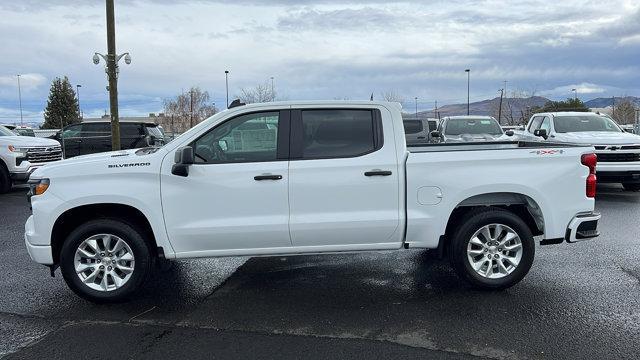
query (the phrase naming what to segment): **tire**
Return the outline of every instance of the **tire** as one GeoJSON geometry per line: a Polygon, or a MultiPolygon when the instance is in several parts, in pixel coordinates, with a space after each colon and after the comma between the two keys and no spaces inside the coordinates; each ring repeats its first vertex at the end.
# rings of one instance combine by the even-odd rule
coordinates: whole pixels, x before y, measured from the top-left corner
{"type": "Polygon", "coordinates": [[[637,192],[635,191],[640,191],[640,183],[623,183],[622,185],[626,191],[632,191],[637,192]]]}
{"type": "Polygon", "coordinates": [[[60,255],[60,266],[63,277],[68,285],[77,295],[92,302],[103,303],[120,302],[127,299],[138,290],[150,272],[152,265],[152,254],[140,231],[130,224],[116,219],[97,219],[84,223],[70,233],[63,244],[60,255]],[[76,273],[76,266],[84,271],[76,273]]]}
{"type": "Polygon", "coordinates": [[[476,288],[487,290],[499,290],[508,288],[516,284],[524,278],[531,268],[535,255],[535,243],[530,229],[520,217],[513,213],[499,208],[488,207],[472,211],[465,215],[465,219],[460,223],[451,240],[449,255],[452,265],[459,276],[476,288]],[[485,239],[486,235],[482,228],[488,229],[489,239],[485,239]],[[489,260],[488,255],[498,257],[489,260]],[[512,247],[512,252],[506,249],[512,247]],[[514,234],[518,238],[511,238],[514,234]],[[503,243],[508,237],[511,239],[503,243]]]}
{"type": "Polygon", "coordinates": [[[9,173],[6,167],[2,162],[0,159],[0,194],[2,194],[6,193],[10,191],[12,186],[11,177],[10,179],[9,173]]]}

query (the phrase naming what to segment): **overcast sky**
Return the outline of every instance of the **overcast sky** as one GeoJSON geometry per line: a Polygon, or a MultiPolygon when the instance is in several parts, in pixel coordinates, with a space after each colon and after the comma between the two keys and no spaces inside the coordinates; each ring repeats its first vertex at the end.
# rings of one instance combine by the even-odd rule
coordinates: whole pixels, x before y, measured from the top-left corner
{"type": "MultiPolygon", "coordinates": [[[[325,0],[274,0],[196,1],[149,0],[145,1],[116,1],[117,52],[131,52],[132,65],[121,65],[119,84],[121,115],[137,115],[161,111],[162,100],[194,85],[209,91],[218,106],[225,106],[224,70],[230,70],[230,92],[232,97],[242,88],[266,82],[273,76],[279,96],[289,99],[368,99],[372,91],[377,99],[383,91],[394,90],[406,99],[405,107],[413,110],[414,96],[419,98],[420,109],[431,109],[435,99],[441,104],[466,102],[466,68],[471,68],[471,101],[495,97],[506,79],[508,91],[518,89],[557,99],[572,96],[571,88],[576,88],[582,100],[605,96],[640,95],[640,2],[620,0],[594,1],[503,1],[381,1],[352,2],[325,0]]],[[[103,0],[22,0],[0,2],[0,123],[19,119],[16,74],[22,74],[22,96],[25,119],[41,119],[51,79],[67,75],[73,84],[82,84],[80,99],[85,116],[102,114],[109,107],[103,64],[96,66],[90,61],[94,51],[106,52],[105,8],[103,0]]]]}

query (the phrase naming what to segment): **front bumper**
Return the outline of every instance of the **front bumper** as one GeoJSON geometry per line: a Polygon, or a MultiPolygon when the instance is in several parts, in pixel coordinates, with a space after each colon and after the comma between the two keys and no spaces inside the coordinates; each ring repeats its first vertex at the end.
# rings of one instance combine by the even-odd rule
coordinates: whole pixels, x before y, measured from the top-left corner
{"type": "Polygon", "coordinates": [[[33,215],[27,219],[27,221],[25,224],[25,244],[28,252],[32,260],[38,263],[47,265],[51,265],[55,262],[53,260],[52,247],[47,245],[33,245],[32,240],[35,235],[35,228],[33,219],[33,215]]]}
{"type": "Polygon", "coordinates": [[[600,235],[597,229],[598,220],[601,218],[601,214],[597,212],[590,212],[576,215],[569,224],[566,231],[565,240],[569,243],[573,243],[582,241],[592,239],[600,235]]]}
{"type": "Polygon", "coordinates": [[[596,171],[597,181],[600,183],[640,183],[640,170],[630,170],[626,171],[596,171]]]}

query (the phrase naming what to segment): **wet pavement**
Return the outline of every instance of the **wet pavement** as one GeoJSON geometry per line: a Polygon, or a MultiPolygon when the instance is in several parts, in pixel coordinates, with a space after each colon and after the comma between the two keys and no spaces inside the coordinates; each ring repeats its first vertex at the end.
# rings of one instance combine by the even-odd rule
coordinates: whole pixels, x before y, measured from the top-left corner
{"type": "Polygon", "coordinates": [[[415,250],[396,252],[265,258],[228,258],[177,262],[172,269],[156,273],[133,302],[114,305],[94,305],[79,298],[67,289],[60,275],[51,279],[46,268],[31,262],[23,246],[22,227],[30,210],[21,190],[0,197],[0,353],[10,358],[63,357],[190,358],[447,358],[487,358],[508,359],[531,358],[639,358],[640,344],[640,194],[624,192],[617,186],[600,187],[596,208],[604,214],[599,227],[603,236],[590,242],[539,247],[532,271],[519,285],[502,292],[475,291],[459,280],[445,261],[434,260],[427,251],[415,250]]]}

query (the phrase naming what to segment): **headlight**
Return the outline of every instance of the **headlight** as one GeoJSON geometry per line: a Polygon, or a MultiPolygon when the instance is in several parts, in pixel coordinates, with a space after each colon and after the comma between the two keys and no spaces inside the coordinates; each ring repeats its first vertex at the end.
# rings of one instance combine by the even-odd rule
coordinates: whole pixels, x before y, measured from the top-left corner
{"type": "Polygon", "coordinates": [[[49,186],[50,182],[48,178],[44,178],[42,179],[33,179],[28,182],[30,188],[29,195],[33,196],[34,195],[40,195],[44,194],[47,190],[49,186]]]}
{"type": "Polygon", "coordinates": [[[28,148],[24,148],[16,147],[12,145],[8,145],[8,149],[9,151],[15,153],[17,156],[21,157],[25,157],[27,152],[28,152],[28,148]]]}

